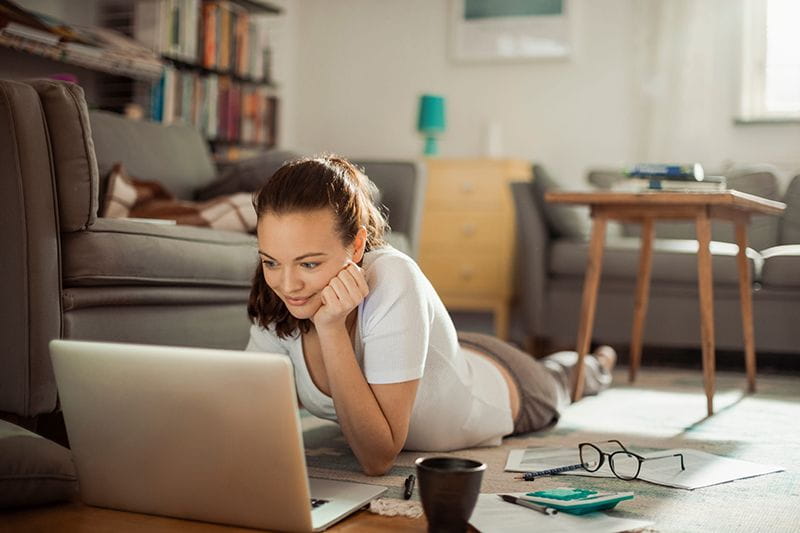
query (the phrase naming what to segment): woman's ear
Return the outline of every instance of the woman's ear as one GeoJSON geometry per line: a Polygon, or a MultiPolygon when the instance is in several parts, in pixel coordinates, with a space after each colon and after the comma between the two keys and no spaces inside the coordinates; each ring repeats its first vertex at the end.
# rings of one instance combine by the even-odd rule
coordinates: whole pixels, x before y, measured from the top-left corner
{"type": "Polygon", "coordinates": [[[362,261],[365,250],[367,239],[367,232],[365,227],[361,226],[358,231],[354,239],[353,244],[353,254],[352,261],[358,264],[362,261]]]}

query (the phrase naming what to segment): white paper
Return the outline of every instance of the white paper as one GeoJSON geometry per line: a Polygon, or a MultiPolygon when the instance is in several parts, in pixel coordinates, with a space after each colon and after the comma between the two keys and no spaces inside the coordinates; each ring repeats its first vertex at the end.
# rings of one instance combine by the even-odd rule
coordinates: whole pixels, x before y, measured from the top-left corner
{"type": "MultiPolygon", "coordinates": [[[[545,515],[537,511],[503,501],[498,494],[480,494],[469,523],[482,533],[528,533],[532,531],[539,533],[567,533],[571,532],[592,533],[608,533],[639,529],[653,525],[652,521],[628,519],[613,517],[601,512],[588,513],[583,515],[572,515],[561,512],[555,515],[545,515]]],[[[511,493],[519,497],[524,493],[511,493]]]]}
{"type": "MultiPolygon", "coordinates": [[[[764,465],[741,460],[723,457],[697,450],[685,449],[671,449],[640,453],[644,457],[656,457],[683,453],[685,470],[680,470],[680,459],[676,457],[643,463],[639,479],[660,485],[690,490],[770,473],[783,471],[782,467],[771,465],[764,465]]],[[[577,449],[553,448],[530,448],[510,450],[505,471],[518,472],[537,471],[581,462],[577,449]]],[[[597,472],[588,472],[581,469],[565,472],[567,474],[594,477],[615,477],[606,461],[597,472]]]]}

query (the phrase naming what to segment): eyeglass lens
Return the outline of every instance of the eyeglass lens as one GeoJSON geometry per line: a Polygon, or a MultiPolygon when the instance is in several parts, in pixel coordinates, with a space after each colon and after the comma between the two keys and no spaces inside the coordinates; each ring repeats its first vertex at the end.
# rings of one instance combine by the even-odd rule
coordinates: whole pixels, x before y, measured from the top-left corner
{"type": "Polygon", "coordinates": [[[609,456],[609,462],[613,473],[619,477],[627,480],[636,478],[638,475],[640,466],[640,462],[638,458],[630,453],[625,451],[626,452],[615,452],[609,456]]]}
{"type": "Polygon", "coordinates": [[[580,459],[583,466],[588,472],[593,472],[599,469],[602,463],[602,454],[600,450],[594,446],[589,444],[582,444],[579,448],[580,459]]]}

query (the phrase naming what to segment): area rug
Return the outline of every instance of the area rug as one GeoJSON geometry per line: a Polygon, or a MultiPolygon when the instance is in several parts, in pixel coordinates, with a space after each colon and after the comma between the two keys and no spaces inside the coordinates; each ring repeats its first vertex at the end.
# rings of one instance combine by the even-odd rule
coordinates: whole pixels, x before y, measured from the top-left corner
{"type": "MultiPolygon", "coordinates": [[[[715,414],[707,418],[701,372],[688,370],[644,369],[632,386],[621,368],[615,375],[615,385],[600,395],[584,399],[569,408],[558,424],[544,431],[506,439],[500,447],[467,449],[448,454],[483,461],[488,465],[481,488],[482,493],[519,492],[567,486],[615,491],[634,491],[635,498],[619,505],[611,514],[621,517],[653,520],[653,531],[674,532],[714,531],[735,532],[800,532],[800,376],[758,376],[758,393],[745,395],[745,380],[742,374],[718,373],[716,381],[715,414]],[[786,471],[689,491],[650,484],[646,482],[568,475],[562,475],[526,482],[515,479],[516,474],[503,471],[510,449],[534,446],[576,447],[579,442],[605,440],[615,438],[635,449],[691,448],[727,457],[782,466],[786,471]]],[[[385,499],[401,499],[404,479],[414,471],[414,460],[426,453],[402,452],[390,472],[386,476],[372,477],[364,475],[336,425],[307,414],[302,417],[307,461],[311,476],[355,481],[389,486],[385,499]]]]}

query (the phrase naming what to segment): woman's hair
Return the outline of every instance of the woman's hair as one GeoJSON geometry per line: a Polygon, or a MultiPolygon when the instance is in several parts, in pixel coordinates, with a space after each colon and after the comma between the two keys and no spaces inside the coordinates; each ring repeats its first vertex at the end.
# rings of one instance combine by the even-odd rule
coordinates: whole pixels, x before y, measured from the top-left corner
{"type": "MultiPolygon", "coordinates": [[[[266,214],[282,215],[330,208],[334,215],[337,233],[345,246],[350,245],[361,227],[366,229],[366,252],[385,245],[384,236],[388,229],[387,219],[375,203],[377,188],[365,174],[344,158],[333,155],[325,155],[316,157],[301,159],[286,163],[274,173],[254,196],[253,203],[259,220],[266,214]]],[[[273,323],[277,334],[281,338],[285,338],[298,329],[305,334],[311,327],[310,320],[296,318],[290,314],[284,303],[267,284],[260,261],[254,274],[248,305],[248,313],[252,322],[266,328],[273,323]]]]}

